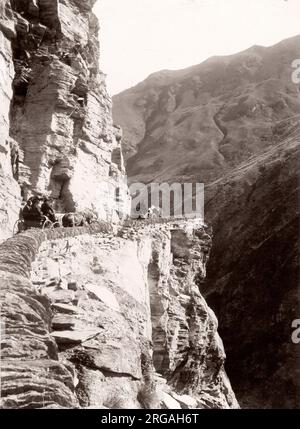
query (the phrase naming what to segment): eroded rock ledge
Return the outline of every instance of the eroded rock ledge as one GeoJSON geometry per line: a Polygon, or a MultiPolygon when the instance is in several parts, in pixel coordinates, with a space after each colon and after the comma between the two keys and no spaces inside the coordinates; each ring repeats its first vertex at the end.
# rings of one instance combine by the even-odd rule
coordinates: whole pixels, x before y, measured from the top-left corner
{"type": "Polygon", "coordinates": [[[141,222],[123,227],[116,231],[106,224],[97,224],[89,228],[68,229],[44,232],[32,230],[7,241],[0,246],[0,265],[2,337],[1,374],[1,408],[197,408],[236,408],[238,405],[224,370],[225,353],[217,331],[217,320],[199,292],[198,286],[205,277],[205,268],[212,240],[203,227],[186,222],[173,224],[145,225],[141,222]]]}

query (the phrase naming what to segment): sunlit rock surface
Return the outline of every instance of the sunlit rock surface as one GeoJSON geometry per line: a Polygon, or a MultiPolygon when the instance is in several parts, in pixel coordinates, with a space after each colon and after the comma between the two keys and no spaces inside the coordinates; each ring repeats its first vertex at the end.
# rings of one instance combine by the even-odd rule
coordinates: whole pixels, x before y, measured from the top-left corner
{"type": "Polygon", "coordinates": [[[54,199],[58,210],[67,212],[93,210],[100,218],[117,221],[129,212],[129,204],[121,146],[122,135],[118,127],[113,126],[110,98],[106,91],[105,78],[99,68],[98,22],[92,11],[93,1],[27,0],[0,3],[0,54],[1,76],[0,88],[1,100],[0,125],[0,176],[0,230],[10,229],[17,217],[20,203],[20,186],[22,195],[26,200],[32,193],[47,194],[54,199]]]}
{"type": "Polygon", "coordinates": [[[2,1],[0,7],[0,192],[0,240],[10,235],[14,223],[18,216],[20,200],[20,189],[13,177],[16,172],[12,166],[12,160],[16,157],[14,144],[10,138],[10,105],[13,95],[12,84],[14,77],[13,55],[11,41],[16,35],[12,13],[8,5],[9,1],[2,1]]]}
{"type": "Polygon", "coordinates": [[[217,332],[218,324],[215,316],[199,292],[197,284],[203,281],[208,254],[211,246],[210,236],[201,225],[189,227],[186,223],[163,224],[154,226],[136,222],[119,229],[117,235],[109,225],[96,225],[92,228],[65,229],[45,233],[37,231],[28,232],[6,242],[0,248],[2,319],[4,326],[2,362],[2,408],[72,408],[76,407],[115,408],[169,408],[175,402],[179,408],[238,408],[237,402],[224,369],[225,354],[222,342],[217,332]]]}

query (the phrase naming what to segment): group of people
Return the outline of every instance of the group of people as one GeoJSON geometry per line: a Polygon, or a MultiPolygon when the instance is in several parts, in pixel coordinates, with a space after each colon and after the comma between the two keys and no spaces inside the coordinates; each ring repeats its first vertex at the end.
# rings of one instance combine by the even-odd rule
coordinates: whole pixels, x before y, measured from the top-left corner
{"type": "Polygon", "coordinates": [[[57,219],[53,208],[50,199],[46,197],[31,197],[27,202],[22,211],[21,214],[22,217],[25,222],[27,221],[42,222],[46,216],[52,223],[57,223],[57,219]]]}

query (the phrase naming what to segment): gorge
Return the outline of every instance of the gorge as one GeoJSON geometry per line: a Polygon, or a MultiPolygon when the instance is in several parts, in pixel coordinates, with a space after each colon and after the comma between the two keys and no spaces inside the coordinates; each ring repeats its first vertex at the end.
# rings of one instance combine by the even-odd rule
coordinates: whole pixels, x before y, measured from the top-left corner
{"type": "Polygon", "coordinates": [[[200,220],[161,220],[157,222],[122,220],[130,214],[130,203],[121,148],[122,132],[112,121],[111,103],[99,65],[98,21],[92,12],[94,0],[5,0],[0,6],[1,104],[0,179],[1,222],[0,235],[1,356],[1,409],[125,408],[239,408],[224,368],[225,354],[216,318],[199,291],[198,284],[206,277],[206,266],[211,246],[210,229],[200,220]],[[61,212],[92,211],[99,219],[91,225],[76,228],[30,229],[12,237],[13,226],[18,218],[22,198],[26,200],[32,195],[47,195],[54,200],[56,210],[61,212]]]}
{"type": "Polygon", "coordinates": [[[154,181],[172,183],[205,183],[205,220],[213,229],[212,249],[207,267],[207,278],[200,286],[200,290],[219,319],[219,329],[227,355],[226,367],[235,392],[242,407],[291,408],[300,406],[299,348],[291,341],[292,321],[299,319],[300,309],[299,268],[299,220],[300,108],[299,85],[292,78],[295,72],[293,65],[300,56],[300,35],[270,47],[254,46],[235,55],[211,58],[203,63],[183,70],[173,71],[165,70],[153,74],[136,86],[113,97],[113,113],[115,121],[122,126],[124,134],[124,150],[129,181],[147,183],[154,181]]]}
{"type": "Polygon", "coordinates": [[[106,89],[105,76],[100,69],[99,23],[93,12],[94,0],[3,0],[0,5],[0,278],[1,310],[1,408],[6,409],[151,409],[189,409],[298,408],[300,404],[299,345],[292,343],[292,321],[300,318],[299,263],[299,171],[300,109],[299,86],[291,81],[293,59],[299,58],[299,35],[270,48],[256,46],[242,53],[228,57],[215,57],[187,70],[158,72],[137,86],[111,99],[106,89]],[[131,202],[125,176],[130,182],[205,182],[205,219],[130,220],[131,202]],[[98,221],[78,228],[32,229],[13,236],[14,225],[19,217],[21,202],[33,195],[46,195],[52,198],[57,212],[92,212],[98,221]]]}

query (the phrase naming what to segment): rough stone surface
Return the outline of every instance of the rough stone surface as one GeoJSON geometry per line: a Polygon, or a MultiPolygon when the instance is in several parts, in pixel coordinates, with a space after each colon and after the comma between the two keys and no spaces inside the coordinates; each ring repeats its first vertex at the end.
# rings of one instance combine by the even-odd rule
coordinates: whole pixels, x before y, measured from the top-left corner
{"type": "Polygon", "coordinates": [[[204,228],[200,228],[192,233],[183,227],[170,229],[170,241],[156,240],[153,251],[153,257],[148,270],[152,322],[153,358],[155,369],[165,377],[170,385],[179,393],[192,395],[197,398],[200,403],[203,399],[203,394],[207,395],[206,402],[208,408],[215,408],[238,407],[236,400],[230,389],[226,389],[224,367],[225,355],[222,342],[217,332],[218,324],[216,317],[199,292],[199,286],[206,277],[206,265],[211,245],[211,239],[204,228]]]}
{"type": "Polygon", "coordinates": [[[80,2],[72,0],[61,0],[32,2],[32,0],[5,1],[0,5],[0,91],[1,101],[0,126],[0,239],[6,237],[19,215],[20,201],[20,190],[24,199],[35,193],[49,195],[54,199],[56,208],[61,212],[92,211],[100,218],[117,221],[129,212],[129,201],[122,155],[120,130],[112,124],[111,101],[106,91],[105,78],[99,68],[98,22],[92,11],[93,2],[86,0],[80,2]]]}
{"type": "Polygon", "coordinates": [[[54,331],[50,334],[55,340],[58,345],[77,344],[81,344],[97,336],[100,332],[99,330],[83,330],[69,331],[65,330],[67,331],[54,331]]]}
{"type": "MultiPolygon", "coordinates": [[[[225,354],[217,333],[217,321],[197,289],[196,282],[205,275],[205,265],[211,244],[208,235],[200,225],[187,228],[186,222],[166,224],[155,226],[141,222],[139,229],[134,225],[134,237],[130,226],[126,226],[116,235],[102,225],[92,228],[65,229],[45,232],[32,230],[7,241],[0,246],[1,288],[1,317],[5,324],[5,330],[2,336],[2,366],[9,373],[2,387],[1,408],[72,408],[76,407],[119,408],[157,408],[170,406],[173,393],[183,397],[188,394],[200,408],[237,408],[238,406],[224,370],[225,354]],[[73,292],[72,304],[62,304],[55,294],[59,292],[73,292]],[[78,286],[77,292],[60,289],[62,281],[68,284],[71,276],[78,286]],[[58,277],[53,277],[52,286],[48,286],[49,270],[58,272],[58,277]],[[192,269],[183,268],[186,260],[190,260],[192,269]],[[155,372],[162,373],[158,384],[155,372]],[[30,276],[35,280],[35,287],[30,281],[30,276]],[[181,289],[185,284],[186,296],[181,289]]],[[[187,408],[182,400],[178,407],[187,408]]]]}
{"type": "Polygon", "coordinates": [[[13,55],[11,41],[15,37],[14,30],[14,23],[9,6],[9,2],[5,0],[1,2],[0,9],[0,98],[1,102],[0,113],[0,240],[9,236],[15,222],[18,216],[20,201],[20,189],[13,177],[14,171],[11,160],[14,155],[14,146],[10,136],[10,105],[13,95],[12,84],[14,77],[13,55]]]}
{"type": "MultiPolygon", "coordinates": [[[[64,229],[44,232],[39,230],[32,230],[4,242],[0,247],[0,289],[1,311],[1,408],[44,408],[48,407],[67,408],[73,408],[79,405],[75,392],[75,371],[73,365],[62,360],[58,361],[58,350],[56,342],[50,334],[52,317],[51,304],[48,298],[37,291],[37,287],[30,282],[31,266],[33,260],[37,254],[41,243],[49,238],[61,238],[102,232],[107,233],[112,230],[103,224],[98,224],[92,228],[64,229]]],[[[63,306],[63,311],[71,311],[70,307],[63,306]]]]}

